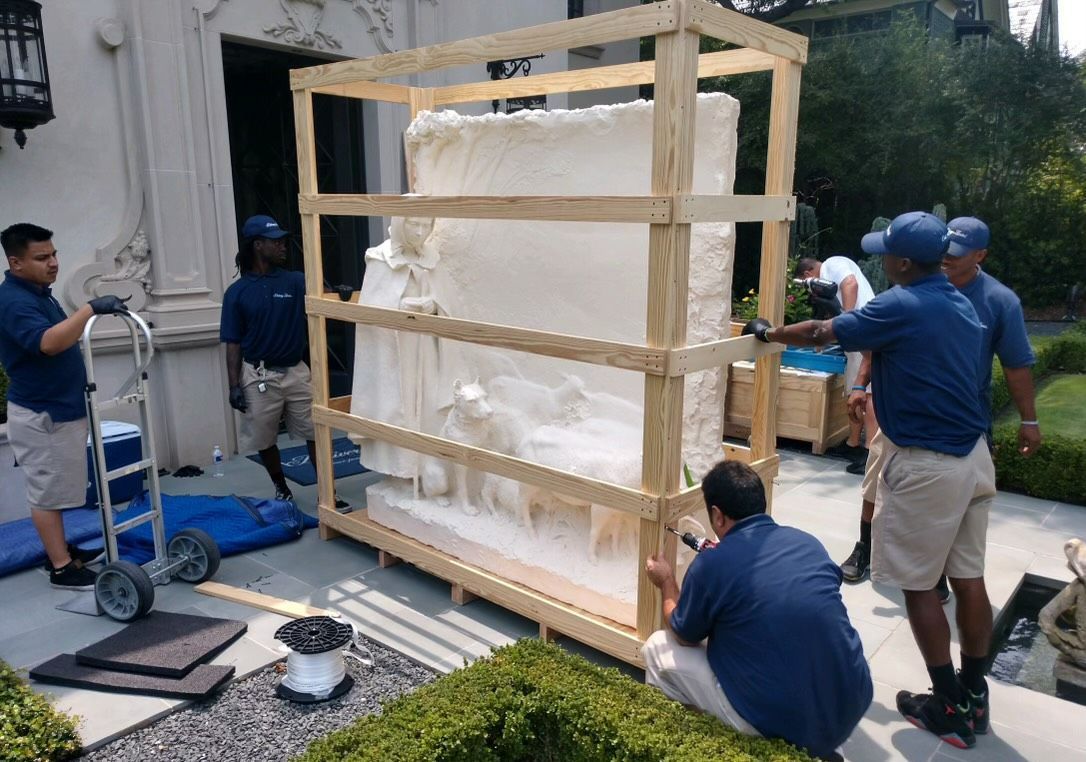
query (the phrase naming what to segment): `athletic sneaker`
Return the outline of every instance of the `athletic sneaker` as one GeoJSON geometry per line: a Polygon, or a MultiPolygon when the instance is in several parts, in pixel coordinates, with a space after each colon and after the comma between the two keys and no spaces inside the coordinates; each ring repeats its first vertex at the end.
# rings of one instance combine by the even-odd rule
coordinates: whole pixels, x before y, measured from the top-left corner
{"type": "Polygon", "coordinates": [[[870,559],[870,551],[867,545],[862,542],[857,542],[852,553],[845,562],[840,565],[843,577],[846,582],[855,583],[862,581],[867,574],[869,569],[870,559]]]}
{"type": "Polygon", "coordinates": [[[50,583],[52,587],[59,589],[84,591],[94,589],[96,574],[73,561],[59,569],[51,569],[50,574],[50,583]]]}
{"type": "Polygon", "coordinates": [[[866,472],[867,463],[866,458],[859,460],[854,460],[845,467],[845,471],[850,474],[863,476],[866,472]]]}
{"type": "Polygon", "coordinates": [[[958,705],[935,694],[914,694],[907,691],[900,691],[897,695],[896,703],[899,711],[909,722],[934,734],[947,743],[958,748],[970,748],[975,745],[976,739],[970,718],[971,710],[968,698],[964,699],[964,704],[958,705]]]}
{"type": "Polygon", "coordinates": [[[989,695],[987,683],[983,681],[983,690],[979,693],[974,693],[962,684],[961,689],[969,699],[971,713],[970,715],[973,725],[974,734],[988,734],[990,722],[989,711],[989,695]]]}
{"type": "Polygon", "coordinates": [[[73,561],[77,561],[80,565],[87,566],[95,563],[103,559],[105,555],[105,548],[83,550],[72,544],[68,544],[67,549],[69,554],[73,561]]]}
{"type": "Polygon", "coordinates": [[[946,575],[942,575],[937,583],[935,589],[939,596],[940,603],[944,605],[947,604],[951,596],[951,592],[946,575]]]}
{"type": "Polygon", "coordinates": [[[294,501],[294,497],[287,484],[277,485],[276,490],[275,499],[285,501],[294,501]]]}
{"type": "Polygon", "coordinates": [[[341,499],[338,495],[334,495],[334,503],[336,511],[342,514],[350,513],[352,509],[349,503],[341,499]]]}

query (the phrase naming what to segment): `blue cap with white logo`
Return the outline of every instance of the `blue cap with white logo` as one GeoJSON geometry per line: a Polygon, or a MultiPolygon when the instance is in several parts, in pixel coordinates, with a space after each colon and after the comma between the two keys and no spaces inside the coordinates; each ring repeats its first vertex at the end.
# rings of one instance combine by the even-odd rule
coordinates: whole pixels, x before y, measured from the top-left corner
{"type": "Polygon", "coordinates": [[[265,215],[255,215],[246,220],[242,228],[242,239],[249,239],[258,238],[277,239],[290,235],[287,231],[282,230],[278,224],[272,217],[265,215]]]}
{"type": "Polygon", "coordinates": [[[890,224],[884,231],[866,234],[862,239],[861,246],[866,253],[880,255],[891,255],[919,262],[939,262],[947,249],[949,238],[947,227],[939,218],[929,213],[917,211],[905,213],[893,219],[890,224]]]}
{"type": "Polygon", "coordinates": [[[988,226],[982,221],[974,217],[959,217],[949,222],[947,226],[950,234],[950,245],[947,253],[951,256],[961,257],[976,251],[987,249],[990,239],[990,232],[988,226]]]}

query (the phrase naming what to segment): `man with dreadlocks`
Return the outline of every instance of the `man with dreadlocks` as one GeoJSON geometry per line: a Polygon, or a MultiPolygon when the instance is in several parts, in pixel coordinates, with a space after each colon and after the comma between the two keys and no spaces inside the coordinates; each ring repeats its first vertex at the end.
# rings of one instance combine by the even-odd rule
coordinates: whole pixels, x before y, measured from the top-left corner
{"type": "MultiPolygon", "coordinates": [[[[242,414],[241,436],[249,447],[257,450],[263,464],[275,486],[277,499],[294,500],[285,480],[277,440],[280,420],[284,419],[290,436],[305,439],[311,462],[316,463],[314,432],[311,413],[312,397],[309,368],[303,360],[307,339],[304,273],[284,270],[287,233],[270,216],[258,215],[249,218],[242,227],[242,246],[235,260],[241,277],[225,291],[221,315],[220,340],[226,344],[230,405],[242,414]]],[[[343,510],[348,504],[336,498],[336,507],[343,510]]]]}

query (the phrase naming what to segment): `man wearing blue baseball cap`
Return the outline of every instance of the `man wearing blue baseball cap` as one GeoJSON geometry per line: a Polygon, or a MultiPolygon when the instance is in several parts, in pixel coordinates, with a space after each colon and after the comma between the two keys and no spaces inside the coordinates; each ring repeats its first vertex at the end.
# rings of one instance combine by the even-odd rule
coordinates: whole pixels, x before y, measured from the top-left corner
{"type": "Polygon", "coordinates": [[[885,463],[879,475],[872,532],[872,579],[902,588],[910,624],[934,686],[931,694],[898,693],[897,706],[905,718],[960,749],[975,745],[975,731],[988,731],[987,692],[975,695],[964,686],[981,684],[992,628],[991,609],[983,578],[988,511],[995,494],[994,469],[985,436],[989,424],[978,395],[983,328],[972,305],[940,272],[951,235],[941,219],[924,212],[911,212],[896,217],[886,230],[862,238],[863,251],[883,256],[883,269],[896,287],[878,295],[860,309],[844,313],[829,321],[810,321],[778,328],[759,318],[749,322],[743,331],[763,341],[809,346],[838,343],[847,351],[871,351],[871,379],[875,409],[884,441],[885,463]],[[961,679],[955,674],[950,651],[950,627],[934,586],[945,571],[957,596],[957,615],[962,657],[961,679]]]}
{"type": "MultiPolygon", "coordinates": [[[[277,499],[294,500],[286,481],[277,442],[280,420],[284,418],[289,434],[306,441],[311,463],[316,464],[310,371],[303,359],[308,337],[304,303],[306,287],[304,273],[281,269],[285,261],[287,232],[270,216],[258,215],[248,218],[242,227],[242,246],[235,259],[241,277],[225,291],[221,316],[220,341],[226,344],[230,405],[241,413],[243,445],[256,450],[275,487],[277,499]]],[[[348,505],[336,498],[337,509],[348,505]]]]}
{"type": "Polygon", "coordinates": [[[950,244],[943,262],[943,269],[951,283],[970,300],[985,328],[980,367],[981,377],[980,397],[982,408],[989,416],[989,433],[991,429],[991,370],[994,357],[998,355],[1011,397],[1020,415],[1018,435],[1018,449],[1023,456],[1029,457],[1041,446],[1041,434],[1035,408],[1035,395],[1031,369],[1035,356],[1027,335],[1021,303],[1012,290],[981,269],[987,256],[990,234],[988,226],[976,217],[960,217],[949,221],[950,244]]]}

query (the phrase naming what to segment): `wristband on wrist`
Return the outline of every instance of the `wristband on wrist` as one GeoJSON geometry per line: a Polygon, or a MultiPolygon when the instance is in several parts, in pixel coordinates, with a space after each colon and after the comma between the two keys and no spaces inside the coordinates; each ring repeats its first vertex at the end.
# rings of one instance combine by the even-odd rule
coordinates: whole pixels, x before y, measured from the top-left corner
{"type": "Polygon", "coordinates": [[[866,386],[859,385],[855,385],[851,387],[852,392],[853,391],[862,391],[866,392],[866,386]]]}
{"type": "Polygon", "coordinates": [[[1028,421],[1024,420],[1020,421],[1020,425],[1027,426],[1039,426],[1039,420],[1032,420],[1028,421]]]}

